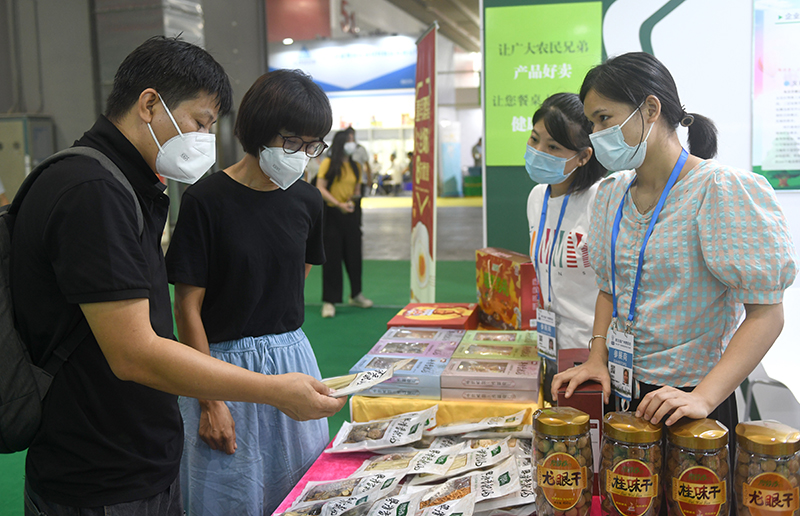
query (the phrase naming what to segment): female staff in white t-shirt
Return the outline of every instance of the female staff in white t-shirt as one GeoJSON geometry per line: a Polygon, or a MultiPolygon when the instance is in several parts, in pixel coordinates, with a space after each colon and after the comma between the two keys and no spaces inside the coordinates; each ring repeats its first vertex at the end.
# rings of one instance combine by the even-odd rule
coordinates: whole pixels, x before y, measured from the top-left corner
{"type": "Polygon", "coordinates": [[[595,158],[589,137],[591,126],[585,117],[578,94],[560,93],[549,97],[533,115],[533,127],[525,155],[526,169],[531,179],[539,184],[533,188],[528,198],[527,209],[530,238],[530,253],[540,283],[539,336],[548,344],[538,346],[543,357],[544,393],[545,399],[552,402],[552,396],[549,390],[552,376],[556,368],[555,358],[557,349],[586,348],[592,333],[595,300],[598,292],[595,274],[589,263],[586,244],[586,236],[598,183],[606,171],[595,158]]]}

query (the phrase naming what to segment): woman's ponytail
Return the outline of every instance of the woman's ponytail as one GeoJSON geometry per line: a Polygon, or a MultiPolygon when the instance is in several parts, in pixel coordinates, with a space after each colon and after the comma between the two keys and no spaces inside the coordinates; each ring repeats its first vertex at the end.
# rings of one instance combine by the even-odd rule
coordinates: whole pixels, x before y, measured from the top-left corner
{"type": "Polygon", "coordinates": [[[711,119],[695,113],[687,113],[679,123],[688,128],[688,139],[689,151],[694,155],[704,159],[709,159],[714,157],[717,153],[717,130],[715,124],[711,119]]]}

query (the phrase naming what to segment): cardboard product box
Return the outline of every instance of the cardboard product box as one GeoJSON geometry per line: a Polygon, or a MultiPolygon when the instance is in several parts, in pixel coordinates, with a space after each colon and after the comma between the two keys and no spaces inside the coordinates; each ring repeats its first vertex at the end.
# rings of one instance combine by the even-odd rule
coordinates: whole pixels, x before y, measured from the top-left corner
{"type": "Polygon", "coordinates": [[[424,388],[416,388],[412,386],[397,386],[393,384],[388,384],[384,383],[358,393],[359,395],[366,396],[380,397],[403,398],[427,400],[442,400],[441,395],[438,389],[434,392],[432,389],[424,388]]]}
{"type": "Polygon", "coordinates": [[[499,360],[526,360],[533,361],[538,360],[537,343],[537,335],[535,331],[490,331],[480,330],[466,332],[459,345],[453,353],[453,358],[466,359],[499,360]]]}
{"type": "Polygon", "coordinates": [[[461,339],[461,342],[476,343],[480,344],[489,343],[489,344],[496,343],[510,343],[537,347],[538,343],[538,335],[536,331],[501,330],[491,329],[484,329],[482,330],[474,330],[466,331],[461,339]]]}
{"type": "MultiPolygon", "coordinates": [[[[391,379],[361,393],[368,396],[381,396],[410,397],[426,399],[440,399],[440,377],[449,362],[449,358],[414,357],[411,362],[399,370],[395,371],[391,379]]],[[[350,374],[375,369],[383,369],[404,358],[393,356],[377,356],[368,354],[363,357],[349,370],[350,374]]]]}
{"type": "Polygon", "coordinates": [[[441,389],[459,389],[498,390],[518,393],[528,399],[538,400],[539,384],[539,363],[534,361],[489,360],[452,359],[441,376],[441,389]]]}
{"type": "Polygon", "coordinates": [[[529,402],[536,403],[538,399],[538,389],[536,392],[522,391],[516,391],[481,389],[461,389],[441,388],[441,400],[448,400],[490,401],[515,402],[529,402]]]}
{"type": "MultiPolygon", "coordinates": [[[[600,495],[598,482],[599,478],[600,452],[600,447],[602,435],[602,422],[604,414],[604,405],[602,387],[598,382],[586,382],[577,388],[569,399],[564,397],[566,386],[562,386],[558,392],[557,398],[558,406],[569,406],[580,410],[590,415],[590,431],[592,442],[594,477],[594,485],[593,492],[595,497],[600,495]]],[[[584,363],[589,358],[589,349],[580,348],[578,349],[563,349],[558,351],[558,371],[562,372],[574,366],[584,363]]]]}
{"type": "Polygon", "coordinates": [[[501,329],[536,329],[536,311],[539,295],[539,286],[534,267],[529,256],[504,249],[490,247],[476,250],[476,279],[480,308],[480,322],[501,329]]]}
{"type": "Polygon", "coordinates": [[[427,357],[450,358],[461,340],[442,341],[420,340],[380,339],[372,349],[368,353],[369,355],[384,356],[419,357],[427,357]]]}
{"type": "Polygon", "coordinates": [[[456,341],[460,342],[465,333],[465,330],[461,330],[438,328],[412,327],[390,327],[380,339],[393,340],[415,340],[419,339],[429,341],[456,341]]]}
{"type": "Polygon", "coordinates": [[[401,326],[406,327],[423,327],[463,330],[476,329],[478,322],[478,305],[474,303],[410,303],[388,322],[387,327],[389,328],[401,326]]]}

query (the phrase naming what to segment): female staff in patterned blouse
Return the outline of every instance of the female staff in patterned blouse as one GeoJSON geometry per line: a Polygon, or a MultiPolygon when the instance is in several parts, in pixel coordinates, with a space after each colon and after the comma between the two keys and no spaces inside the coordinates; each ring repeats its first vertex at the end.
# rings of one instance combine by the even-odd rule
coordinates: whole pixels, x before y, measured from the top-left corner
{"type": "Polygon", "coordinates": [[[594,124],[592,143],[599,162],[615,173],[603,181],[598,189],[589,234],[589,253],[600,290],[596,303],[591,355],[586,363],[555,376],[553,391],[566,384],[567,398],[580,383],[593,379],[601,383],[608,402],[612,383],[607,342],[612,322],[622,331],[627,326],[634,339],[632,410],[655,423],[663,420],[670,426],[682,417],[718,419],[732,430],[737,419],[734,391],[771,347],[783,327],[783,291],[796,279],[795,253],[784,216],[773,190],[764,177],[729,167],[710,159],[716,154],[716,130],[711,120],[683,110],[671,75],[661,62],[647,53],[630,53],[613,58],[589,71],[579,92],[587,118],[594,124]],[[682,148],[675,130],[679,124],[688,127],[689,155],[682,148]],[[645,236],[653,218],[652,233],[648,241],[645,236]]]}

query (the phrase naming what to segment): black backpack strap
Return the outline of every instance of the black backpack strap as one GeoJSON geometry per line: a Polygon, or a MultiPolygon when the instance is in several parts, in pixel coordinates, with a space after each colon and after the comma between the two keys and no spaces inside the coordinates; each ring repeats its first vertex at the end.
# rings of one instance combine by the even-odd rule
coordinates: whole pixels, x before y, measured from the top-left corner
{"type": "Polygon", "coordinates": [[[140,203],[130,182],[113,161],[100,151],[90,147],[81,146],[77,146],[62,150],[48,157],[33,169],[23,182],[14,198],[12,203],[8,211],[14,215],[18,211],[22,201],[27,194],[32,185],[44,169],[45,169],[53,163],[64,158],[74,156],[83,156],[92,158],[99,162],[106,170],[110,172],[125,189],[130,193],[136,207],[137,225],[140,237],[142,236],[144,228],[143,215],[140,203]]]}
{"type": "MultiPolygon", "coordinates": [[[[96,160],[130,193],[136,208],[137,223],[139,236],[143,235],[144,226],[143,215],[140,203],[130,182],[113,161],[100,151],[90,147],[76,146],[58,152],[48,157],[33,169],[23,182],[8,209],[9,214],[14,217],[18,211],[24,198],[37,178],[48,166],[61,159],[74,156],[85,156],[96,160]]],[[[35,375],[39,390],[42,400],[47,392],[54,376],[78,346],[82,342],[91,334],[91,329],[85,317],[80,317],[79,321],[64,341],[59,344],[41,368],[34,368],[35,375]]]]}
{"type": "Polygon", "coordinates": [[[70,332],[69,336],[56,347],[49,358],[40,367],[47,375],[37,375],[37,382],[39,385],[39,390],[42,400],[48,390],[53,378],[63,365],[68,359],[78,346],[82,342],[91,334],[91,329],[85,317],[81,315],[80,320],[74,329],[70,332]]]}

